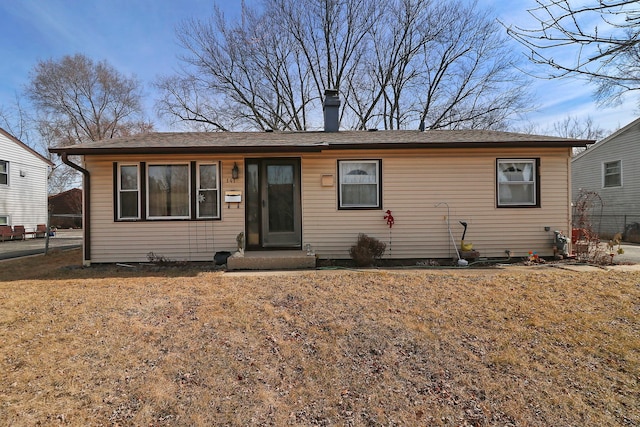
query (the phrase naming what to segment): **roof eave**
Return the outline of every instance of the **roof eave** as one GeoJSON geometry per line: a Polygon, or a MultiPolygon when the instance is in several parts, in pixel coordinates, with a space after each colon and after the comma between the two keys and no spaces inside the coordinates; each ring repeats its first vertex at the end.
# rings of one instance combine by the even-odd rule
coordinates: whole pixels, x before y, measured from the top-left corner
{"type": "Polygon", "coordinates": [[[71,147],[49,148],[50,153],[73,155],[103,155],[162,154],[205,154],[210,153],[219,154],[305,152],[320,152],[326,150],[349,150],[380,149],[384,150],[397,149],[436,149],[441,148],[453,149],[506,148],[563,148],[582,147],[593,143],[592,141],[580,140],[562,140],[558,141],[523,141],[501,142],[450,142],[410,143],[341,143],[310,145],[274,145],[252,146],[217,146],[163,147],[107,147],[97,148],[71,147]]]}

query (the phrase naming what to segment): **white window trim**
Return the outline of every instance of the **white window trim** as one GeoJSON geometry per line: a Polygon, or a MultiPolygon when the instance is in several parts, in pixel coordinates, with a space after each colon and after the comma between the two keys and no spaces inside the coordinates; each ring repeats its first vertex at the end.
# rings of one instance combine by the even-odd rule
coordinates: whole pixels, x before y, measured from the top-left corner
{"type": "Polygon", "coordinates": [[[531,207],[535,207],[539,206],[538,195],[538,186],[540,185],[537,173],[537,167],[538,163],[536,159],[530,158],[498,158],[496,164],[496,178],[495,176],[496,184],[496,192],[497,190],[496,199],[497,207],[504,208],[531,207]],[[533,202],[525,203],[503,202],[500,199],[500,185],[509,185],[509,182],[500,183],[498,175],[501,163],[532,163],[532,181],[512,181],[519,184],[530,183],[533,185],[533,202]]]}
{"type": "Polygon", "coordinates": [[[6,160],[0,160],[0,162],[6,163],[6,173],[3,173],[2,174],[7,176],[7,182],[6,184],[0,183],[0,186],[8,187],[10,184],[10,162],[6,160]]]}
{"type": "Polygon", "coordinates": [[[337,162],[338,173],[339,209],[349,210],[350,209],[381,209],[381,193],[382,179],[380,171],[381,171],[381,161],[377,159],[369,159],[365,160],[357,159],[339,159],[337,162]],[[375,164],[376,176],[376,203],[371,205],[357,204],[344,204],[342,192],[343,181],[343,175],[340,170],[340,165],[344,163],[368,163],[375,164]]]}
{"type": "Polygon", "coordinates": [[[220,212],[221,208],[220,173],[220,163],[212,161],[205,161],[201,162],[196,162],[196,184],[195,193],[197,198],[196,209],[196,219],[219,219],[221,214],[220,212]],[[199,200],[200,190],[209,190],[207,191],[216,190],[217,205],[217,210],[214,216],[200,216],[200,205],[199,200]],[[215,188],[200,189],[200,166],[205,166],[207,165],[212,165],[216,166],[216,181],[217,187],[215,188]]]}
{"type": "Polygon", "coordinates": [[[191,219],[191,196],[192,198],[191,168],[191,162],[156,162],[152,163],[147,163],[145,170],[145,177],[144,177],[146,185],[145,195],[146,211],[146,219],[151,220],[172,220],[191,219]],[[188,202],[187,200],[188,208],[187,216],[152,216],[150,215],[149,176],[149,169],[154,166],[186,166],[188,175],[188,202]]]}
{"type": "Polygon", "coordinates": [[[139,163],[118,163],[117,174],[117,216],[118,220],[137,220],[141,219],[141,206],[140,197],[141,189],[140,182],[141,177],[140,176],[141,168],[139,163]],[[138,215],[135,217],[125,217],[121,216],[121,196],[120,198],[122,192],[134,192],[134,191],[138,193],[137,201],[138,209],[137,208],[138,215]],[[137,190],[122,190],[121,185],[121,168],[127,166],[135,166],[137,173],[137,190]]]}
{"type": "Polygon", "coordinates": [[[623,187],[623,168],[622,161],[620,160],[611,160],[609,161],[603,161],[601,171],[602,169],[602,189],[616,188],[620,188],[623,187]],[[613,163],[619,163],[620,169],[620,185],[611,186],[607,186],[605,185],[605,181],[606,165],[613,163]]]}

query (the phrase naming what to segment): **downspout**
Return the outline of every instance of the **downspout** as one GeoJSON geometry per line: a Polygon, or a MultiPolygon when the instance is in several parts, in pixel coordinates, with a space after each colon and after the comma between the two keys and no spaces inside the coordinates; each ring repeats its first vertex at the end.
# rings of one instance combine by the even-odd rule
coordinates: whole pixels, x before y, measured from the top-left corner
{"type": "Polygon", "coordinates": [[[90,233],[90,187],[91,189],[90,180],[90,175],[89,171],[70,161],[66,152],[63,152],[59,154],[63,163],[80,172],[83,176],[83,205],[84,209],[83,216],[83,245],[84,249],[83,264],[85,266],[89,266],[91,262],[90,233]]]}
{"type": "Polygon", "coordinates": [[[568,236],[567,248],[567,252],[569,255],[573,253],[572,241],[573,231],[573,205],[572,182],[572,166],[573,148],[569,148],[569,155],[567,159],[567,181],[568,213],[567,211],[568,218],[567,231],[566,236],[568,236]]]}

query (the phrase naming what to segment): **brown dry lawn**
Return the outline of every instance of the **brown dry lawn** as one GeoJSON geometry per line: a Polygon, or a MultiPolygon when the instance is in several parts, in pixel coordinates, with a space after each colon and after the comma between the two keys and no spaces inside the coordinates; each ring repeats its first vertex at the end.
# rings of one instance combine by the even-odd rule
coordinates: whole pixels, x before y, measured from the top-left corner
{"type": "Polygon", "coordinates": [[[230,274],[198,267],[81,267],[79,250],[0,263],[0,425],[24,426],[41,425],[283,425],[574,426],[640,426],[640,272],[572,272],[554,269],[308,271],[296,273],[230,274]]]}

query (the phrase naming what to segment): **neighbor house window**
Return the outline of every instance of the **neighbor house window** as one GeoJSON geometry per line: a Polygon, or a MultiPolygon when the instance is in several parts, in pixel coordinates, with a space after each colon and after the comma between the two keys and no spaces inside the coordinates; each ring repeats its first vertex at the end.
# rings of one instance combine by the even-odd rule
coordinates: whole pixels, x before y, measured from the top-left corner
{"type": "Polygon", "coordinates": [[[9,162],[7,161],[0,160],[0,185],[8,185],[9,181],[9,162]]]}
{"type": "Polygon", "coordinates": [[[498,207],[539,207],[538,184],[539,179],[537,175],[538,165],[538,159],[497,159],[497,203],[498,207]]]}
{"type": "Polygon", "coordinates": [[[165,218],[176,219],[190,219],[190,181],[189,164],[150,164],[147,170],[147,210],[149,219],[161,219],[165,218]]]}
{"type": "Polygon", "coordinates": [[[621,161],[608,162],[603,163],[603,187],[618,187],[622,186],[622,180],[621,161]]]}
{"type": "Polygon", "coordinates": [[[198,164],[197,185],[197,218],[219,218],[219,193],[218,164],[206,164],[202,163],[198,164]]]}
{"type": "Polygon", "coordinates": [[[6,215],[0,215],[0,225],[9,225],[9,217],[6,215]]]}
{"type": "Polygon", "coordinates": [[[140,219],[140,206],[139,201],[140,185],[139,169],[138,165],[119,165],[118,176],[118,219],[140,219]]]}
{"type": "Polygon", "coordinates": [[[375,209],[381,207],[381,182],[380,178],[381,160],[347,160],[338,162],[339,190],[339,208],[346,209],[369,208],[375,209]]]}

